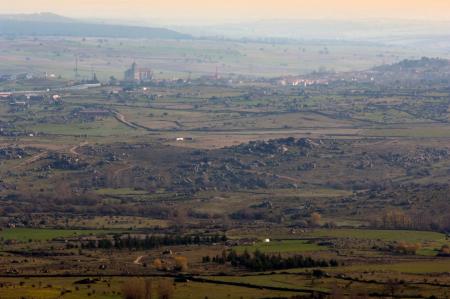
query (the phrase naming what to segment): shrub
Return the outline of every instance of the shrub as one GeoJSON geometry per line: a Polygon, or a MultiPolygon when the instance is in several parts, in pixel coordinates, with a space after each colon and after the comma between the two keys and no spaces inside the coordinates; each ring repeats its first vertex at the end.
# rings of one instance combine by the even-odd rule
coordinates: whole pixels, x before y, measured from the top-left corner
{"type": "Polygon", "coordinates": [[[128,280],[123,284],[122,289],[122,298],[125,299],[151,299],[152,291],[152,284],[150,280],[146,280],[135,278],[128,280]]]}

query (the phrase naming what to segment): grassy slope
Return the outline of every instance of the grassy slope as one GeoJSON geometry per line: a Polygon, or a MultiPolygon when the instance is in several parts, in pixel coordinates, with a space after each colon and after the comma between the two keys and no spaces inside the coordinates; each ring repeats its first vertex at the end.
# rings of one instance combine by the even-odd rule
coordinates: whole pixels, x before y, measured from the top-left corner
{"type": "Polygon", "coordinates": [[[0,232],[0,238],[3,238],[5,240],[28,241],[28,240],[41,241],[49,240],[54,238],[63,237],[70,237],[81,236],[96,235],[108,233],[108,231],[102,230],[73,230],[51,229],[44,229],[22,228],[16,228],[12,229],[5,229],[0,232]]]}

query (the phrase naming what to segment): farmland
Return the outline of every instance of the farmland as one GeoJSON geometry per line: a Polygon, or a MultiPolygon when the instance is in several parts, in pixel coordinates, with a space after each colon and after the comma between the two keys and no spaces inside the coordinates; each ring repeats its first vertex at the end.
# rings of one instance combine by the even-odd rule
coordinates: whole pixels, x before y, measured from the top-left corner
{"type": "Polygon", "coordinates": [[[0,238],[7,241],[12,240],[24,242],[43,241],[49,241],[56,238],[65,238],[78,236],[89,235],[99,235],[106,234],[108,231],[92,230],[68,230],[46,229],[41,229],[19,228],[12,229],[6,229],[0,232],[0,238]]]}
{"type": "Polygon", "coordinates": [[[127,287],[149,288],[154,296],[167,293],[168,298],[362,298],[447,298],[450,291],[449,237],[450,101],[450,63],[446,59],[418,58],[420,52],[414,48],[340,42],[289,42],[285,43],[210,39],[188,40],[142,40],[59,37],[2,37],[0,44],[0,71],[15,74],[0,82],[0,298],[124,298],[127,287]],[[143,82],[121,78],[134,59],[138,66],[152,66],[152,79],[143,82]],[[79,58],[79,76],[74,78],[73,57],[79,58]],[[24,72],[33,72],[34,78],[19,76],[24,72]]]}
{"type": "Polygon", "coordinates": [[[151,64],[160,78],[187,78],[191,72],[194,76],[213,75],[216,66],[220,64],[220,72],[224,74],[233,74],[249,75],[256,74],[271,77],[288,74],[309,73],[322,68],[339,71],[362,70],[385,63],[394,62],[402,58],[419,57],[420,52],[413,48],[392,48],[376,44],[366,44],[362,45],[333,42],[316,42],[285,44],[212,40],[160,40],[156,42],[150,40],[55,37],[29,37],[31,38],[3,39],[0,45],[1,54],[0,67],[6,70],[28,71],[31,65],[34,71],[53,73],[57,76],[72,77],[75,55],[79,56],[80,72],[81,76],[90,76],[91,66],[104,81],[112,75],[120,78],[122,72],[134,59],[140,64],[151,64]]]}

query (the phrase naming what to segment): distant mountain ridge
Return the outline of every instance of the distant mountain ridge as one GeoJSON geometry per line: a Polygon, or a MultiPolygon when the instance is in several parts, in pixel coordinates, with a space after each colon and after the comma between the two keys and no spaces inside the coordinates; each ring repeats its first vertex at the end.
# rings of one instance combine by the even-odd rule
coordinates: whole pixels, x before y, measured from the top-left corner
{"type": "Polygon", "coordinates": [[[92,23],[80,21],[50,13],[38,13],[40,14],[0,15],[0,35],[15,36],[66,36],[89,37],[124,38],[136,38],[179,39],[191,39],[191,35],[180,33],[171,29],[150,27],[92,23]]]}
{"type": "Polygon", "coordinates": [[[207,26],[196,25],[172,26],[171,28],[181,32],[188,32],[195,36],[230,38],[287,39],[301,41],[346,41],[365,42],[433,48],[438,47],[450,47],[450,21],[436,21],[389,19],[350,19],[346,20],[336,19],[298,19],[268,20],[232,22],[207,26]]]}
{"type": "Polygon", "coordinates": [[[4,20],[25,21],[32,21],[53,22],[63,22],[68,23],[79,22],[77,20],[63,16],[48,12],[40,12],[42,13],[26,14],[0,14],[0,20],[4,20]]]}

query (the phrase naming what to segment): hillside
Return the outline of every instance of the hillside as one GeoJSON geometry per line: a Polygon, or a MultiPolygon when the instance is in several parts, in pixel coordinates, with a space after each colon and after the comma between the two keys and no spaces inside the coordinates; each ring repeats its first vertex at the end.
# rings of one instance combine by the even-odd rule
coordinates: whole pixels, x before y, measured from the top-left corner
{"type": "Polygon", "coordinates": [[[63,36],[96,37],[123,38],[142,38],[175,39],[190,39],[191,36],[167,29],[163,28],[102,24],[88,23],[48,13],[40,13],[42,14],[22,15],[0,15],[0,35],[15,36],[63,36]]]}
{"type": "Polygon", "coordinates": [[[412,60],[406,59],[394,64],[380,66],[375,68],[375,70],[383,71],[396,72],[405,72],[436,71],[442,71],[450,69],[450,61],[446,59],[436,58],[423,57],[417,60],[412,60]]]}
{"type": "Polygon", "coordinates": [[[406,59],[394,64],[384,65],[376,67],[372,69],[373,72],[372,77],[379,82],[395,82],[397,83],[402,82],[410,84],[416,84],[420,82],[431,82],[448,84],[450,77],[450,61],[446,59],[422,57],[421,59],[411,60],[406,59]]]}
{"type": "Polygon", "coordinates": [[[29,21],[50,22],[59,22],[70,23],[77,22],[77,20],[63,16],[48,12],[41,12],[43,13],[25,14],[1,14],[0,16],[0,20],[4,20],[25,21],[29,21]]]}

